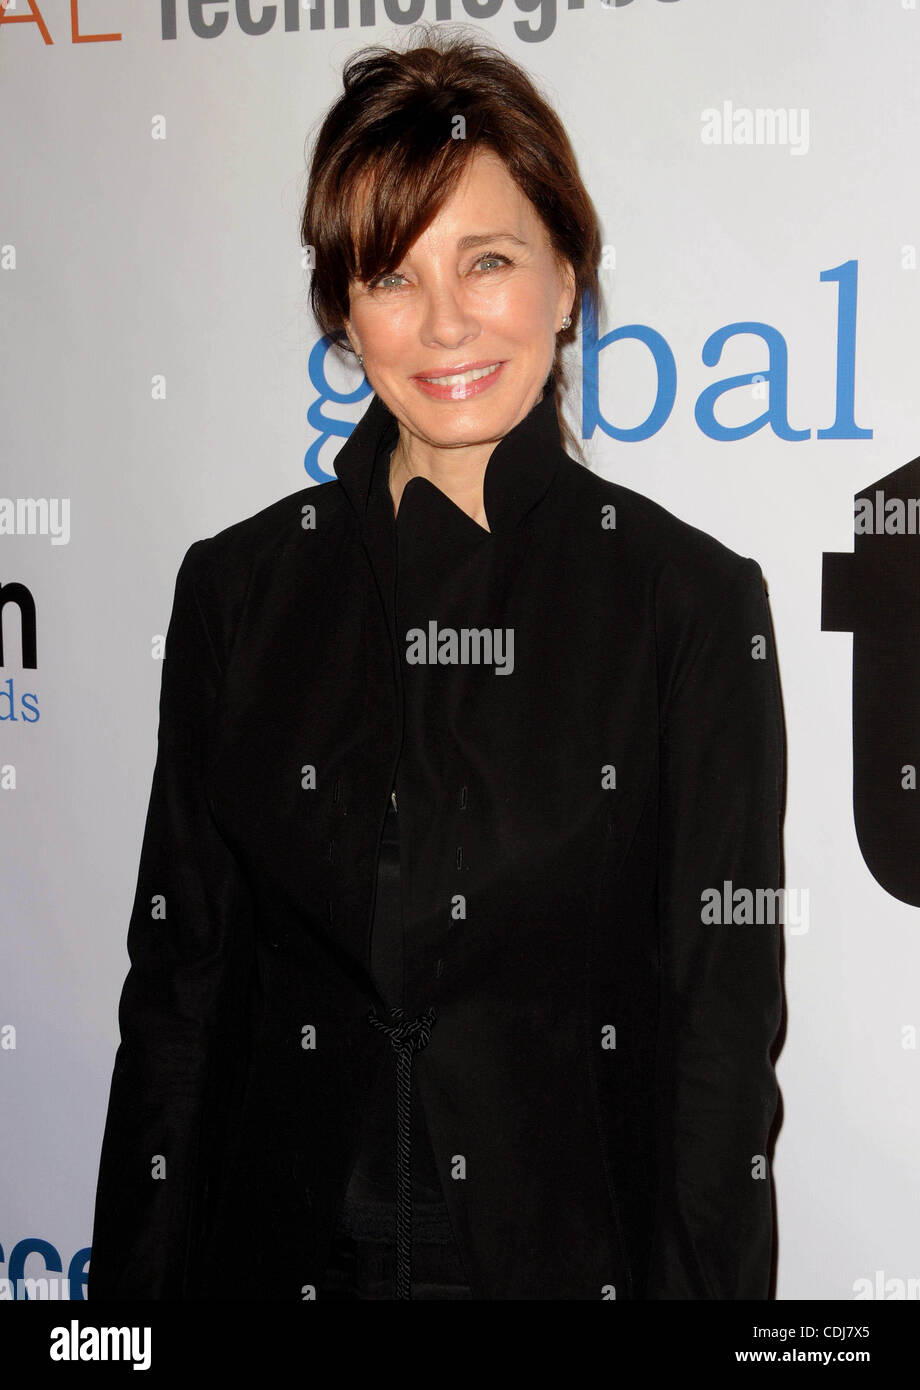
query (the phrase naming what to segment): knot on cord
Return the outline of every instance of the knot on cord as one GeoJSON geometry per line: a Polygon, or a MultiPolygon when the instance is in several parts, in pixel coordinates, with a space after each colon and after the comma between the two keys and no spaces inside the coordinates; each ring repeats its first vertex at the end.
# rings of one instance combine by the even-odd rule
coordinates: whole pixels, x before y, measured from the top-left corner
{"type": "Polygon", "coordinates": [[[368,1015],[368,1022],[386,1036],[397,1054],[408,1053],[410,1056],[423,1050],[430,1040],[432,1027],[437,1017],[436,1009],[430,1006],[414,1019],[407,1018],[403,1009],[399,1007],[392,1008],[389,1012],[392,1022],[386,1022],[377,1015],[376,1010],[371,1010],[368,1015]]]}
{"type": "Polygon", "coordinates": [[[411,1299],[412,1225],[411,1146],[411,1094],[413,1057],[427,1045],[437,1015],[435,1009],[430,1006],[414,1019],[407,1018],[403,1009],[398,1006],[389,1010],[390,1023],[379,1017],[373,1008],[367,1015],[370,1024],[388,1038],[396,1054],[396,1103],[397,1117],[396,1192],[396,1299],[411,1299]]]}

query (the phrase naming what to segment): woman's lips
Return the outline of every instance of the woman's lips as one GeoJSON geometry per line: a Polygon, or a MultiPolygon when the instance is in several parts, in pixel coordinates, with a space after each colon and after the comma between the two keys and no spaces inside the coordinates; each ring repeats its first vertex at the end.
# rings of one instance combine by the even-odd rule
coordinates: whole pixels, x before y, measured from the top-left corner
{"type": "Polygon", "coordinates": [[[433,380],[417,374],[412,379],[425,394],[435,399],[452,401],[463,400],[476,396],[489,389],[500,377],[505,362],[493,362],[472,367],[461,373],[444,374],[433,380]]]}

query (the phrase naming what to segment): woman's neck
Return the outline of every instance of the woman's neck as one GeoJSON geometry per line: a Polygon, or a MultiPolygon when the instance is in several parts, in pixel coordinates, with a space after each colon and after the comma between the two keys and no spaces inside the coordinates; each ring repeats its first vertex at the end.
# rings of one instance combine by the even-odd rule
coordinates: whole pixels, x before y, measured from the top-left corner
{"type": "MultiPolygon", "coordinates": [[[[389,487],[396,516],[406,483],[414,476],[425,477],[486,531],[490,531],[483,502],[483,485],[487,464],[498,442],[494,440],[475,445],[438,448],[407,433],[401,424],[399,438],[389,460],[389,487]]],[[[545,392],[542,387],[534,405],[542,401],[545,392]]]]}
{"type": "Polygon", "coordinates": [[[408,461],[400,439],[390,457],[389,484],[395,515],[398,511],[404,488],[412,476],[425,477],[485,530],[489,530],[483,502],[483,484],[487,462],[496,442],[472,449],[440,450],[427,456],[417,455],[408,461]]]}

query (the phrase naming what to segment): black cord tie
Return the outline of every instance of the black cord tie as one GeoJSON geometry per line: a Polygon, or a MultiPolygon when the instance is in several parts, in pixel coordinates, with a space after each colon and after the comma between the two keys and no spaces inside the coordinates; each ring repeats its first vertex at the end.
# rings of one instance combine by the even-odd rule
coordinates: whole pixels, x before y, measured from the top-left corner
{"type": "Polygon", "coordinates": [[[397,1057],[397,1101],[396,1238],[396,1299],[411,1299],[412,1198],[411,1191],[411,1081],[413,1056],[428,1044],[437,1014],[432,1006],[414,1019],[407,1019],[401,1007],[390,1009],[391,1023],[383,1022],[372,1009],[368,1015],[368,1022],[388,1037],[397,1057]]]}

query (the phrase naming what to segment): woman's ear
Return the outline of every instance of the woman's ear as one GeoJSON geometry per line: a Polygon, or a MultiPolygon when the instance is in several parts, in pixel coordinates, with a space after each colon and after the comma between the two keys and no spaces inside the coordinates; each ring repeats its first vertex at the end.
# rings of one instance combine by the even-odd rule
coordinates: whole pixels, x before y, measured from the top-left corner
{"type": "Polygon", "coordinates": [[[352,349],[356,356],[360,356],[360,346],[353,331],[350,321],[346,318],[343,322],[343,326],[344,330],[352,349]]]}
{"type": "Polygon", "coordinates": [[[566,289],[568,307],[565,311],[570,317],[574,317],[574,310],[577,293],[577,281],[574,269],[570,261],[566,260],[563,267],[563,277],[566,289]]]}

